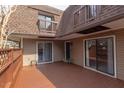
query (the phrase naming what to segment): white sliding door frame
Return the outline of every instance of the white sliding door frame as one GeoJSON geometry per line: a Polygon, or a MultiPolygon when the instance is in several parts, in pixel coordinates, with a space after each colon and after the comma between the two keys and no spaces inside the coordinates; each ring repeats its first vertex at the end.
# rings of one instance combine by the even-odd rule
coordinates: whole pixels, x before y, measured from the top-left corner
{"type": "Polygon", "coordinates": [[[116,64],[117,66],[116,61],[116,36],[114,35],[108,35],[110,36],[97,37],[85,39],[83,41],[83,51],[84,49],[83,56],[84,54],[83,60],[84,58],[83,63],[84,65],[83,66],[84,68],[89,69],[102,74],[115,78],[117,78],[117,71],[116,67],[117,69],[116,64]],[[85,51],[86,53],[85,48],[85,41],[88,40],[99,39],[104,38],[108,38],[111,37],[113,38],[113,46],[114,60],[114,76],[108,74],[97,70],[90,67],[86,66],[86,62],[85,64],[86,61],[86,58],[85,51]]]}
{"type": "MultiPolygon", "coordinates": [[[[54,62],[53,58],[54,60],[53,54],[54,56],[53,51],[53,41],[37,41],[36,44],[36,58],[37,64],[44,64],[49,63],[53,63],[54,62]],[[43,43],[43,44],[47,43],[51,43],[52,45],[52,60],[48,62],[44,62],[46,61],[39,63],[38,60],[38,45],[39,43],[43,43]]],[[[43,55],[43,57],[44,57],[44,56],[43,55]]]]}

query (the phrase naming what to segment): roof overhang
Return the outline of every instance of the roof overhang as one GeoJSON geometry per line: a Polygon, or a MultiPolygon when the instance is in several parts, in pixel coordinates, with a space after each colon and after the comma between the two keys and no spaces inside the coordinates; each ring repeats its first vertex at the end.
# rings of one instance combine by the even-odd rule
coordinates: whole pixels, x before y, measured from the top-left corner
{"type": "Polygon", "coordinates": [[[86,36],[90,35],[94,35],[95,34],[107,32],[111,31],[124,29],[124,18],[121,19],[107,23],[102,25],[103,26],[110,28],[110,29],[99,31],[101,32],[95,32],[87,34],[82,34],[74,32],[76,33],[70,33],[66,35],[57,37],[56,38],[55,34],[51,35],[48,36],[48,34],[44,35],[39,35],[35,34],[37,35],[33,34],[24,34],[14,33],[10,36],[15,37],[21,38],[36,39],[43,39],[47,40],[45,39],[50,40],[67,40],[77,38],[86,36]]]}

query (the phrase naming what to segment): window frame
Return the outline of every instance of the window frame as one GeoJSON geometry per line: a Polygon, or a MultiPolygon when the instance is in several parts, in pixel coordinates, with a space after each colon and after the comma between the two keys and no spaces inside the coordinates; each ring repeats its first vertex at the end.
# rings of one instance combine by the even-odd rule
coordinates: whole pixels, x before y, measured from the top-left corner
{"type": "Polygon", "coordinates": [[[89,5],[87,8],[87,14],[88,12],[87,17],[89,19],[93,19],[97,16],[97,12],[98,8],[97,5],[89,5]]]}
{"type": "MultiPolygon", "coordinates": [[[[47,25],[48,23],[52,26],[52,25],[53,17],[51,16],[41,14],[38,14],[38,26],[39,30],[46,30],[50,28],[46,27],[49,25],[47,25]],[[42,28],[41,24],[42,26],[41,22],[43,22],[45,24],[42,28]],[[44,19],[40,18],[40,16],[44,17],[44,19]],[[47,20],[47,18],[50,18],[50,20],[47,20]]],[[[52,30],[52,27],[50,29],[52,30]]]]}

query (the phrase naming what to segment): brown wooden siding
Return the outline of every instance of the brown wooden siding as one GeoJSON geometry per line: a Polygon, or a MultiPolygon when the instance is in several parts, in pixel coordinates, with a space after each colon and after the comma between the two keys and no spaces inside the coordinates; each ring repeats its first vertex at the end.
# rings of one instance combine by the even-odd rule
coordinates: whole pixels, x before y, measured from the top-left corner
{"type": "Polygon", "coordinates": [[[118,19],[120,19],[124,17],[124,6],[114,5],[97,5],[96,8],[97,6],[96,12],[96,16],[92,18],[89,18],[88,15],[89,15],[88,8],[90,6],[86,5],[82,6],[81,5],[77,6],[73,5],[69,7],[68,7],[63,14],[62,18],[60,22],[61,22],[59,26],[59,32],[57,34],[58,36],[62,36],[70,34],[81,31],[97,26],[114,21],[118,19]]]}
{"type": "Polygon", "coordinates": [[[84,6],[76,12],[74,14],[78,12],[80,13],[80,15],[76,18],[80,20],[78,22],[75,26],[74,24],[74,30],[78,31],[77,32],[82,30],[87,29],[91,27],[92,27],[103,24],[109,22],[110,22],[117,19],[124,17],[124,13],[123,9],[124,11],[124,6],[118,6],[120,5],[116,6],[114,5],[110,5],[106,6],[102,5],[100,6],[96,6],[96,16],[94,17],[89,18],[88,15],[89,15],[88,8],[90,6],[84,6]],[[82,13],[83,13],[85,14],[82,15],[82,13]],[[80,16],[81,15],[83,16],[80,16]]]}

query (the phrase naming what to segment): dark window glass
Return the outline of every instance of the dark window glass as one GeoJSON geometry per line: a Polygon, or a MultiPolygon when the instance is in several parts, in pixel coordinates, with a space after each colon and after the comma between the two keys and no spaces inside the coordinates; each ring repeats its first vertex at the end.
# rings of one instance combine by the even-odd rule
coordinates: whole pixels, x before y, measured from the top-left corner
{"type": "Polygon", "coordinates": [[[39,22],[39,26],[40,30],[46,30],[51,31],[52,29],[52,17],[41,15],[39,15],[38,18],[39,22]]]}
{"type": "Polygon", "coordinates": [[[95,5],[90,5],[88,8],[88,13],[89,11],[88,18],[96,17],[97,13],[97,6],[95,5]]]}

